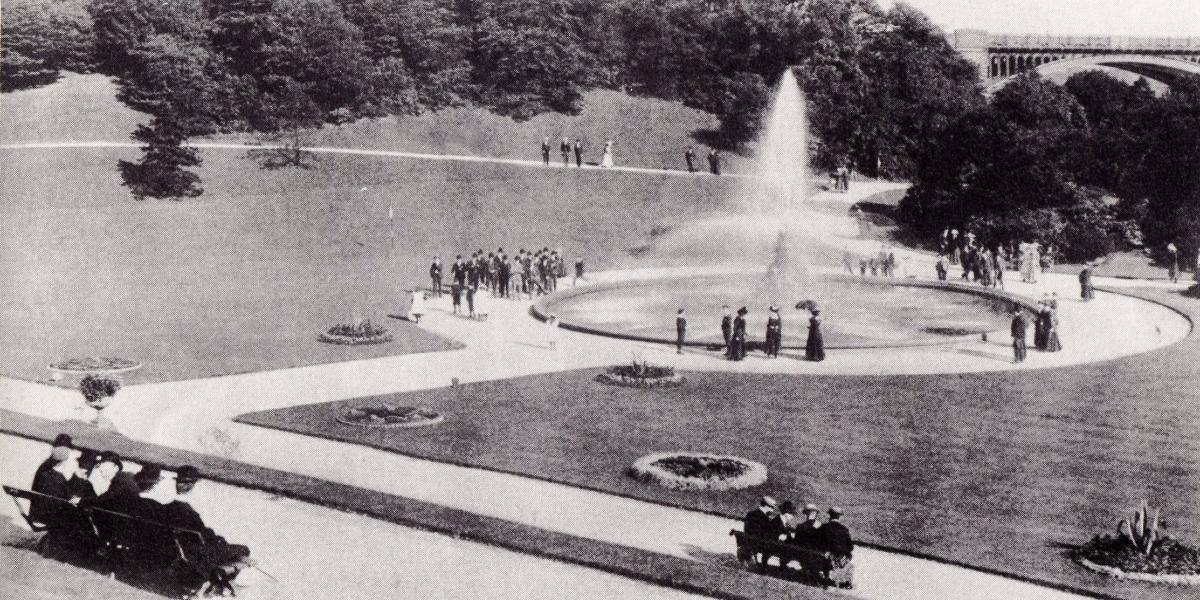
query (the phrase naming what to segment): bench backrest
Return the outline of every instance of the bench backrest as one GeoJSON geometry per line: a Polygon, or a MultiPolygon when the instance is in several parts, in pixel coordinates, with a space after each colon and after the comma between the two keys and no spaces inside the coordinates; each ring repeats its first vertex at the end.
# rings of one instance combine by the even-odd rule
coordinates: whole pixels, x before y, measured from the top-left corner
{"type": "Polygon", "coordinates": [[[750,536],[739,530],[731,530],[729,534],[734,536],[738,548],[753,552],[764,552],[775,556],[786,557],[824,557],[824,553],[818,550],[772,539],[750,536]]]}

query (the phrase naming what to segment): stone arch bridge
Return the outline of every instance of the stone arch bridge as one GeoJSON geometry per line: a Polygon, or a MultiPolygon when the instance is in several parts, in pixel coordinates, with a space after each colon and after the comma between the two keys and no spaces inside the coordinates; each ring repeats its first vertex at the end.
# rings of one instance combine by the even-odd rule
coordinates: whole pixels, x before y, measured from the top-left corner
{"type": "Polygon", "coordinates": [[[1067,36],[1049,35],[993,34],[980,30],[956,30],[950,38],[955,49],[978,67],[981,79],[988,93],[994,92],[1021,72],[1035,69],[1043,75],[1070,74],[1098,67],[1111,67],[1131,72],[1170,85],[1183,77],[1200,77],[1200,38],[1190,37],[1067,36]]]}

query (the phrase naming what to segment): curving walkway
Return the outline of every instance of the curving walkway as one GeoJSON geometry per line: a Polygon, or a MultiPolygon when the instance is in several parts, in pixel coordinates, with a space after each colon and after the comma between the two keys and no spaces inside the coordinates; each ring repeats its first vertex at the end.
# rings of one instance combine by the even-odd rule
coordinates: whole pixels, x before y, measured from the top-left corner
{"type": "MultiPolygon", "coordinates": [[[[1104,292],[1089,304],[1072,301],[1077,292],[1073,276],[1046,275],[1039,284],[1009,283],[1009,291],[1033,297],[1054,291],[1065,301],[1061,313],[1065,351],[1054,354],[1032,353],[1025,365],[1011,365],[1007,339],[925,348],[841,351],[819,365],[795,360],[728,362],[703,351],[676,356],[672,348],[553,330],[528,316],[529,302],[482,298],[480,310],[490,313],[487,323],[450,316],[448,297],[431,303],[432,312],[420,325],[466,344],[464,349],[192,380],[130,386],[107,413],[122,432],[134,439],[231,457],[247,462],[419,499],[564,533],[695,559],[728,556],[733,546],[726,533],[733,523],[726,519],[517,476],[420,460],[352,445],[235,424],[230,419],[244,412],[449,385],[454,378],[462,383],[625,362],[632,353],[682,369],[837,374],[892,374],[1049,368],[1112,358],[1167,345],[1186,336],[1191,326],[1181,315],[1155,304],[1104,292]]],[[[858,586],[852,595],[872,599],[934,599],[1066,598],[1069,594],[1003,577],[891,553],[863,549],[857,556],[858,586]]],[[[0,377],[0,407],[53,419],[81,418],[77,392],[0,377]]],[[[855,239],[854,224],[845,215],[822,215],[823,225],[842,246],[864,253],[877,250],[878,244],[855,239]]],[[[442,160],[490,161],[543,167],[540,162],[329,148],[314,151],[442,160]]],[[[897,250],[910,274],[931,273],[933,259],[922,253],[897,250]]],[[[595,274],[592,281],[613,281],[662,275],[666,270],[646,269],[595,274]]],[[[859,184],[851,194],[819,199],[828,203],[852,202],[886,188],[888,184],[859,184]]],[[[9,145],[0,149],[63,147],[130,147],[134,144],[84,143],[9,145]]],[[[198,143],[197,147],[250,149],[262,146],[198,143]]],[[[616,167],[613,171],[690,174],[616,167]]]]}

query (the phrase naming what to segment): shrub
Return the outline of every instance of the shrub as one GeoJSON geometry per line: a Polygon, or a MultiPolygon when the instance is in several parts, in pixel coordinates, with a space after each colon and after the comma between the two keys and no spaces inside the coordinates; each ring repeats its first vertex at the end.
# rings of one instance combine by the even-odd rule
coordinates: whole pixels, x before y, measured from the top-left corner
{"type": "Polygon", "coordinates": [[[119,381],[113,379],[91,375],[87,375],[80,381],[79,388],[86,401],[89,403],[95,402],[113,396],[120,389],[121,385],[119,381]]]}

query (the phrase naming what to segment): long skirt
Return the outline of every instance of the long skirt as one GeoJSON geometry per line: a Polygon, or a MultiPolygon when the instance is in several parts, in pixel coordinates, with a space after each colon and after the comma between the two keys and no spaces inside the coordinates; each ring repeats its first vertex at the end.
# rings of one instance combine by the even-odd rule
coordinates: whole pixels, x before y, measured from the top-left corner
{"type": "Polygon", "coordinates": [[[1046,336],[1046,330],[1041,319],[1040,318],[1035,321],[1034,342],[1035,348],[1039,350],[1045,350],[1047,341],[1046,336]]]}
{"type": "Polygon", "coordinates": [[[1081,286],[1081,298],[1084,300],[1092,300],[1095,296],[1094,292],[1094,288],[1090,283],[1085,285],[1081,286]]]}
{"type": "Polygon", "coordinates": [[[816,329],[810,329],[809,335],[807,340],[805,356],[807,360],[819,362],[825,360],[825,354],[823,344],[823,337],[820,331],[816,329]]]}
{"type": "Polygon", "coordinates": [[[739,361],[744,359],[746,355],[746,342],[744,338],[740,337],[735,337],[732,342],[732,348],[730,356],[731,360],[739,361]]]}
{"type": "Polygon", "coordinates": [[[1057,352],[1062,350],[1063,348],[1058,335],[1056,329],[1052,328],[1046,332],[1046,345],[1045,350],[1049,352],[1057,352]]]}

